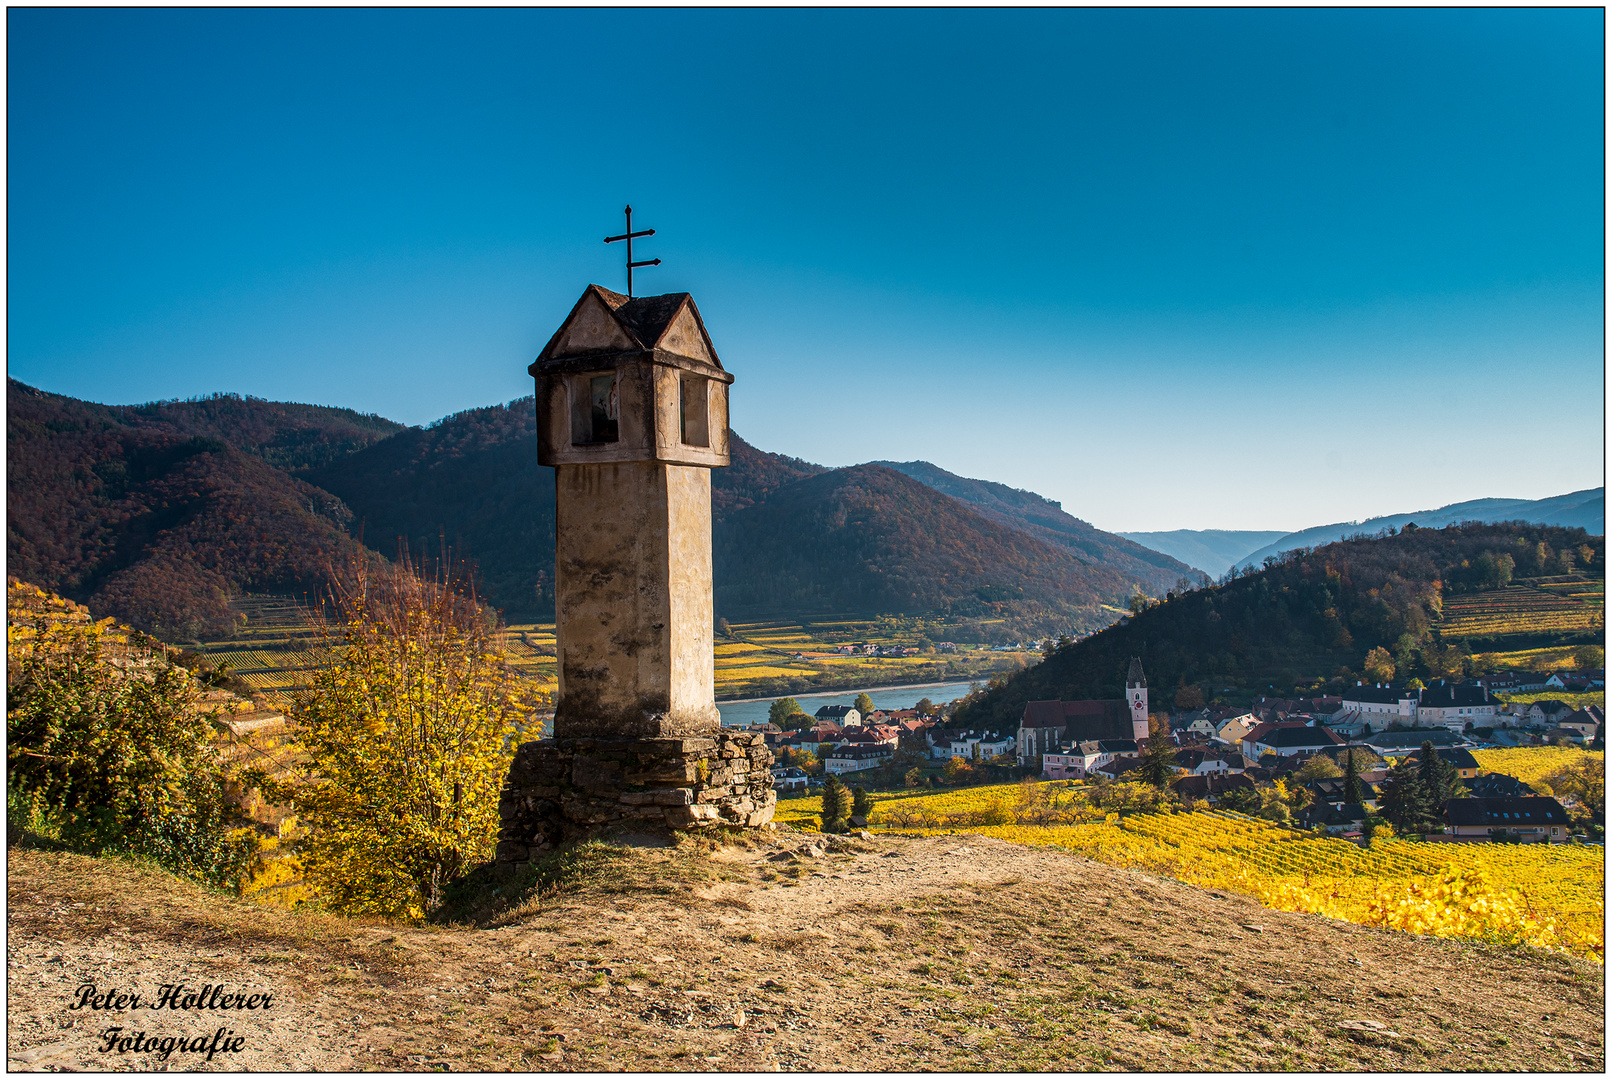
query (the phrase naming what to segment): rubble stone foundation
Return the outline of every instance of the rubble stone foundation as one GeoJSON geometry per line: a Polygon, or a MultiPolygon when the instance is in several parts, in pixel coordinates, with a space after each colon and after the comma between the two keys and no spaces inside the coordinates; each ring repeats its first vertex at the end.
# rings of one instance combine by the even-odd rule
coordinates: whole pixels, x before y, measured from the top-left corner
{"type": "Polygon", "coordinates": [[[573,738],[536,740],[518,747],[500,798],[501,827],[495,860],[517,870],[532,859],[607,826],[638,823],[684,830],[719,825],[758,827],[773,819],[777,798],[769,768],[774,758],[759,732],[720,730],[699,737],[624,739],[573,738]]]}

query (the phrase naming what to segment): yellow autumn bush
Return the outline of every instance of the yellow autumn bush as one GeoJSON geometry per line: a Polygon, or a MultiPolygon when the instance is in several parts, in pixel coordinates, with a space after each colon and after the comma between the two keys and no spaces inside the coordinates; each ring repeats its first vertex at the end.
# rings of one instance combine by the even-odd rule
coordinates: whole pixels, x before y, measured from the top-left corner
{"type": "Polygon", "coordinates": [[[444,583],[401,571],[337,586],[342,623],[324,630],[325,664],[290,712],[308,757],[295,781],[279,784],[257,777],[271,801],[292,803],[309,830],[297,851],[308,885],[324,904],[344,914],[418,919],[440,904],[448,884],[493,854],[499,822],[498,798],[516,744],[535,710],[527,688],[495,649],[495,638],[479,607],[444,583]]]}

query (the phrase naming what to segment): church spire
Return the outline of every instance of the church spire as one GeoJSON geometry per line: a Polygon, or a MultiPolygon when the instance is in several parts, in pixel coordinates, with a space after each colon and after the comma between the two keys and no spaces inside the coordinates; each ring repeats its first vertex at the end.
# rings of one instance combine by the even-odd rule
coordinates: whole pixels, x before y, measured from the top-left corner
{"type": "Polygon", "coordinates": [[[1148,708],[1148,690],[1139,657],[1132,657],[1126,682],[1126,699],[1130,709],[1134,740],[1140,742],[1149,737],[1148,708]]]}

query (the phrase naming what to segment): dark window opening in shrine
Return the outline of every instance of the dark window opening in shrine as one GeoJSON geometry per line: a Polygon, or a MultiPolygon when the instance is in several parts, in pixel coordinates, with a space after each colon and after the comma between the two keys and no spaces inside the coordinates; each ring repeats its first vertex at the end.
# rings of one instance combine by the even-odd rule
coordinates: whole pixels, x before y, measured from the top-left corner
{"type": "Polygon", "coordinates": [[[709,396],[709,384],[707,379],[697,376],[681,376],[680,384],[681,442],[686,445],[701,447],[709,447],[708,420],[709,396]]]}
{"type": "Polygon", "coordinates": [[[617,377],[613,373],[586,378],[585,408],[588,421],[585,428],[586,442],[599,443],[619,441],[619,391],[617,377]]]}

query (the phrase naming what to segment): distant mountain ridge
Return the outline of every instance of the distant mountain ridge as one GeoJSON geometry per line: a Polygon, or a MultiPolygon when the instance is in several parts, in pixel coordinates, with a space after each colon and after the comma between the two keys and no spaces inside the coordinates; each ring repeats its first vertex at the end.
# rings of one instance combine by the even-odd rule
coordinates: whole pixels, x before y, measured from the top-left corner
{"type": "Polygon", "coordinates": [[[1448,505],[1437,509],[1378,517],[1355,523],[1341,523],[1315,527],[1281,537],[1238,560],[1237,567],[1258,566],[1268,557],[1300,548],[1312,547],[1359,535],[1372,536],[1388,528],[1399,529],[1409,522],[1424,528],[1440,528],[1469,521],[1488,523],[1523,521],[1532,524],[1584,529],[1592,535],[1605,535],[1604,486],[1537,500],[1486,498],[1448,505]]]}
{"type": "MultiPolygon", "coordinates": [[[[11,573],[140,627],[179,639],[228,631],[228,598],[245,591],[310,591],[319,588],[331,562],[359,556],[364,548],[394,558],[402,540],[416,555],[437,554],[441,541],[476,565],[483,596],[506,611],[539,615],[553,607],[554,472],[538,466],[532,398],[461,412],[421,429],[349,410],[224,395],[139,406],[105,406],[51,394],[8,380],[8,560],[11,573]]],[[[829,612],[951,613],[987,639],[1009,639],[1105,626],[1137,589],[1158,597],[1194,575],[1192,562],[1095,528],[1038,494],[952,474],[928,462],[872,463],[838,470],[759,449],[734,434],[731,466],[712,475],[713,531],[718,611],[829,612]]],[[[1591,516],[1603,532],[1604,491],[1598,489],[1538,502],[1482,500],[1432,512],[1329,527],[1348,536],[1414,520],[1421,526],[1485,515],[1509,518],[1552,512],[1567,526],[1591,516]]],[[[1323,542],[1309,530],[1278,539],[1267,551],[1323,542]]],[[[1200,544],[1248,534],[1198,533],[1200,544]]]]}
{"type": "Polygon", "coordinates": [[[1100,606],[1126,595],[1133,583],[1129,574],[1081,559],[1073,552],[977,514],[971,508],[893,469],[870,464],[827,471],[781,486],[770,498],[720,520],[713,533],[717,611],[737,615],[777,612],[941,612],[954,618],[1011,621],[1020,632],[1097,629],[1112,620],[1100,606]]]}
{"type": "Polygon", "coordinates": [[[1143,546],[1168,555],[1211,575],[1217,577],[1254,551],[1288,534],[1280,531],[1190,530],[1182,529],[1162,532],[1130,532],[1118,534],[1143,546]]]}
{"type": "MultiPolygon", "coordinates": [[[[107,406],[45,393],[12,380],[8,384],[8,551],[11,573],[172,640],[221,635],[234,629],[228,599],[247,591],[317,591],[331,565],[370,550],[391,559],[404,544],[416,556],[437,556],[442,543],[475,565],[482,596],[507,611],[541,615],[553,605],[554,473],[536,464],[535,415],[531,397],[452,415],[422,429],[343,409],[264,401],[230,394],[140,406],[107,406]]],[[[1080,522],[1037,494],[956,476],[925,462],[835,469],[757,449],[734,434],[731,466],[712,475],[715,570],[718,611],[797,605],[802,611],[944,613],[968,622],[967,638],[1010,639],[1105,626],[1137,588],[1158,596],[1192,571],[1186,565],[1080,522]]]]}
{"type": "Polygon", "coordinates": [[[1193,566],[1157,549],[1147,547],[1117,534],[1103,532],[1064,511],[1059,503],[1038,494],[994,482],[960,477],[926,461],[897,462],[875,461],[867,464],[892,469],[966,504],[985,517],[1018,530],[1057,547],[1068,548],[1084,561],[1107,566],[1145,582],[1153,594],[1162,594],[1180,577],[1193,574],[1193,566]]]}

